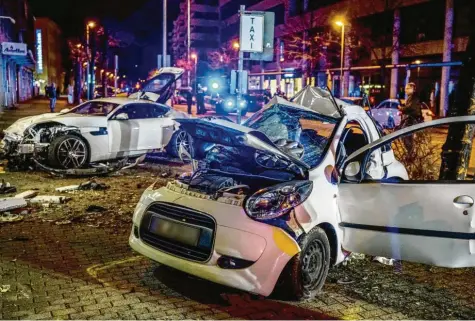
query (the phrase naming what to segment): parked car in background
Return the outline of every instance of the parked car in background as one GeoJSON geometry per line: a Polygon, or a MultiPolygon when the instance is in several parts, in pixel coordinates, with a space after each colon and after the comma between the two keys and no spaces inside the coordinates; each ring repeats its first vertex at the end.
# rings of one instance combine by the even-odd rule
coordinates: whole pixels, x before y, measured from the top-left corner
{"type": "Polygon", "coordinates": [[[369,101],[366,97],[341,97],[340,99],[346,103],[356,105],[362,107],[366,112],[370,111],[371,107],[369,101]]]}
{"type": "MultiPolygon", "coordinates": [[[[120,94],[120,90],[115,91],[117,90],[115,88],[111,86],[107,86],[107,97],[116,97],[119,92],[120,94]]],[[[101,85],[95,87],[94,95],[94,99],[101,98],[103,98],[103,86],[99,86],[101,85]]]]}
{"type": "MultiPolygon", "coordinates": [[[[371,114],[374,119],[384,127],[392,129],[400,125],[401,119],[402,114],[399,108],[404,102],[397,99],[388,99],[383,101],[378,105],[375,108],[371,109],[371,114]]],[[[433,120],[434,114],[430,109],[426,103],[422,103],[421,106],[422,110],[422,114],[425,122],[433,120]]]]}
{"type": "Polygon", "coordinates": [[[211,105],[215,105],[216,113],[222,115],[226,115],[230,113],[235,113],[239,110],[241,111],[241,115],[245,116],[249,112],[256,112],[262,109],[264,105],[264,97],[265,96],[253,93],[249,93],[241,96],[241,99],[238,103],[237,99],[237,95],[217,95],[213,96],[210,100],[211,105]]]}
{"type": "MultiPolygon", "coordinates": [[[[175,104],[179,104],[186,105],[187,103],[187,92],[193,92],[191,87],[182,87],[177,89],[173,98],[173,103],[175,104]]],[[[196,101],[196,97],[193,95],[192,101],[193,99],[193,105],[196,101]]]]}

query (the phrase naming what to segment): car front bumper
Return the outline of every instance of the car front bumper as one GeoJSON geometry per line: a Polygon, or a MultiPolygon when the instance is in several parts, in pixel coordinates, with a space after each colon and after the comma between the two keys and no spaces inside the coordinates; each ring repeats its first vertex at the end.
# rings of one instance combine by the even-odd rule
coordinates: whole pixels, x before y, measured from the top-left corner
{"type": "Polygon", "coordinates": [[[242,207],[225,203],[226,199],[219,201],[181,194],[164,187],[157,190],[146,190],[135,210],[133,221],[134,225],[129,240],[130,246],[136,251],[155,261],[192,275],[224,285],[265,296],[270,295],[283,269],[290,259],[301,250],[295,240],[279,228],[255,221],[247,217],[242,207]],[[209,214],[215,220],[216,224],[214,243],[210,257],[206,262],[196,262],[167,252],[157,248],[145,241],[141,235],[137,237],[137,230],[143,229],[142,220],[149,207],[158,202],[163,202],[209,214]],[[249,267],[238,269],[230,269],[222,268],[218,265],[218,261],[222,256],[235,258],[253,262],[249,267]]]}

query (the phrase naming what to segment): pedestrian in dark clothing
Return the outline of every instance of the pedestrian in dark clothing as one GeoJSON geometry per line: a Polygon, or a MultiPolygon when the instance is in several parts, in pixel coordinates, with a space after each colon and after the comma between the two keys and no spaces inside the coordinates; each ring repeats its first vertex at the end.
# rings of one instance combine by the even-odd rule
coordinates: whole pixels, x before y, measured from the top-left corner
{"type": "Polygon", "coordinates": [[[56,102],[58,94],[58,90],[55,83],[52,83],[52,85],[48,87],[47,92],[47,97],[49,98],[50,102],[50,109],[53,114],[55,111],[56,102]]]}
{"type": "Polygon", "coordinates": [[[186,98],[188,110],[188,114],[192,115],[192,111],[193,97],[191,91],[187,90],[185,94],[186,94],[186,98]]]}
{"type": "Polygon", "coordinates": [[[400,108],[403,116],[402,123],[409,125],[414,124],[422,120],[422,113],[421,104],[417,95],[415,91],[416,87],[414,83],[408,83],[406,86],[405,91],[407,98],[405,106],[400,108]]]}
{"type": "MultiPolygon", "coordinates": [[[[405,88],[405,93],[407,97],[406,103],[404,107],[399,107],[402,113],[402,117],[400,127],[403,128],[416,124],[423,121],[422,114],[421,104],[417,96],[416,91],[416,85],[413,83],[408,83],[405,88]]],[[[412,134],[403,137],[403,142],[407,151],[412,152],[414,145],[414,139],[412,134]]]]}
{"type": "Polygon", "coordinates": [[[267,89],[266,91],[265,89],[264,96],[264,100],[265,104],[270,103],[268,102],[272,99],[272,95],[269,89],[267,89]]]}
{"type": "Polygon", "coordinates": [[[197,114],[206,114],[206,112],[207,112],[204,104],[204,100],[205,92],[202,86],[199,84],[197,89],[197,93],[196,97],[197,101],[197,114]]]}

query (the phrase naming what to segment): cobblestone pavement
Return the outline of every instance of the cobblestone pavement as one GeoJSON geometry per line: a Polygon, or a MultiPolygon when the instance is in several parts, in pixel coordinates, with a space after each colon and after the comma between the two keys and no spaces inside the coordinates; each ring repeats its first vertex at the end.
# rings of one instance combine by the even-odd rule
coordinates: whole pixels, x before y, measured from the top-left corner
{"type": "Polygon", "coordinates": [[[59,226],[52,224],[33,221],[26,221],[13,224],[0,224],[0,286],[9,291],[0,294],[0,319],[240,319],[327,319],[331,318],[354,319],[368,319],[447,318],[475,318],[473,291],[474,287],[473,271],[438,269],[430,271],[428,267],[408,265],[402,272],[395,273],[394,268],[362,260],[333,270],[323,293],[313,300],[299,303],[257,298],[241,292],[188,276],[155,263],[131,251],[127,242],[129,231],[127,227],[116,229],[101,229],[79,224],[59,226]],[[352,281],[348,285],[339,284],[339,277],[352,281]]]}

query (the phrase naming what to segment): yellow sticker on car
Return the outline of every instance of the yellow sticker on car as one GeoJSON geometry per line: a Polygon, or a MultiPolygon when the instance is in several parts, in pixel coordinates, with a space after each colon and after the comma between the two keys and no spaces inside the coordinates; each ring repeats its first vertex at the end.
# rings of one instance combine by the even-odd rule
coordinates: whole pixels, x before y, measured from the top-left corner
{"type": "Polygon", "coordinates": [[[290,256],[293,256],[301,251],[299,247],[291,237],[282,230],[280,228],[274,227],[273,230],[273,238],[275,243],[280,250],[290,256]]]}

